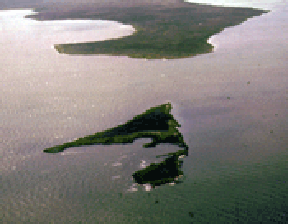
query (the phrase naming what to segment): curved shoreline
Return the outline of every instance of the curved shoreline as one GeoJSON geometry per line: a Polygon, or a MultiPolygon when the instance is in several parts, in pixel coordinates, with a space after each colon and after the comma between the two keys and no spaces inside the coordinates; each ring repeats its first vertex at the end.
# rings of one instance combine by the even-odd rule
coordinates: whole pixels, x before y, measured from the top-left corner
{"type": "Polygon", "coordinates": [[[180,152],[182,153],[186,152],[185,155],[188,155],[188,146],[185,142],[182,135],[177,128],[181,126],[174,118],[172,114],[171,115],[172,106],[170,102],[153,107],[152,107],[141,114],[136,116],[122,125],[117,126],[95,134],[76,139],[75,141],[63,143],[62,145],[53,146],[53,147],[45,149],[44,152],[49,153],[57,153],[62,152],[66,149],[72,147],[80,147],[84,145],[94,145],[101,144],[105,145],[116,144],[122,144],[133,143],[135,139],[142,138],[149,138],[153,141],[142,146],[146,148],[153,147],[161,143],[167,143],[176,145],[185,150],[180,152]]]}
{"type": "MultiPolygon", "coordinates": [[[[251,18],[252,17],[246,19],[246,20],[239,24],[234,26],[225,27],[223,30],[218,33],[216,33],[207,39],[207,43],[211,44],[213,47],[212,53],[213,52],[214,52],[219,48],[220,48],[219,44],[218,44],[215,42],[214,41],[215,38],[219,38],[217,37],[228,28],[234,28],[232,27],[243,25],[243,23],[247,22],[250,19],[255,18],[253,17],[251,18]]],[[[269,11],[265,12],[268,13],[272,12],[272,10],[271,10],[269,11]]],[[[260,15],[258,16],[263,16],[264,13],[260,15]]],[[[229,6],[224,6],[227,7],[229,6]]]]}
{"type": "Polygon", "coordinates": [[[185,58],[215,51],[215,46],[212,45],[211,38],[215,35],[221,32],[224,28],[238,25],[249,18],[263,14],[268,11],[246,8],[214,7],[207,5],[202,5],[184,2],[171,5],[145,5],[129,7],[102,6],[97,8],[82,8],[81,11],[74,9],[68,10],[64,13],[60,10],[56,11],[51,9],[42,10],[38,10],[39,14],[27,17],[42,20],[84,19],[96,19],[117,21],[125,25],[130,24],[136,30],[133,34],[125,37],[101,41],[95,41],[82,43],[64,44],[59,44],[55,45],[55,49],[60,53],[74,55],[108,55],[127,56],[133,58],[158,59],[168,58],[185,58]]]}
{"type": "MultiPolygon", "coordinates": [[[[39,12],[36,11],[35,8],[28,8],[24,10],[23,9],[18,11],[24,12],[23,11],[27,12],[23,17],[26,19],[32,20],[36,22],[43,22],[44,26],[53,26],[53,31],[57,31],[68,28],[69,31],[71,27],[71,29],[76,31],[75,36],[73,35],[74,40],[67,40],[66,44],[72,43],[87,42],[92,42],[98,38],[102,39],[107,40],[118,38],[122,38],[126,36],[133,35],[136,30],[132,25],[126,25],[118,21],[104,20],[80,20],[75,19],[71,20],[35,20],[28,17],[35,15],[37,16],[39,12]],[[105,37],[106,25],[108,28],[108,33],[112,32],[112,37],[110,33],[108,36],[110,37],[105,37]],[[82,37],[87,34],[90,37],[85,40],[84,41],[82,37]],[[99,37],[96,33],[100,31],[104,34],[104,39],[100,33],[99,37]],[[91,35],[91,31],[96,31],[95,36],[91,35]],[[77,28],[74,28],[74,24],[75,26],[77,28]],[[103,28],[104,26],[104,30],[102,30],[103,28]],[[79,28],[79,30],[76,29],[79,28]]],[[[59,44],[58,41],[54,41],[51,46],[51,48],[56,50],[55,46],[59,44]]],[[[14,9],[4,11],[15,11],[14,9]]]]}

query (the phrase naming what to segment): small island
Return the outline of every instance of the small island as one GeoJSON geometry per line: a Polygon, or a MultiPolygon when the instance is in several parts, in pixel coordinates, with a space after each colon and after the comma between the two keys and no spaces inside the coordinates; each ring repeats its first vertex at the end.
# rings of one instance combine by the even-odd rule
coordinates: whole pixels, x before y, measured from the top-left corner
{"type": "Polygon", "coordinates": [[[182,134],[178,130],[179,124],[170,113],[172,108],[171,103],[167,103],[148,109],[143,113],[136,116],[131,120],[122,125],[99,132],[76,140],[72,142],[69,142],[49,148],[45,149],[44,152],[49,153],[57,153],[62,152],[66,149],[72,147],[80,147],[86,145],[101,145],[122,144],[133,143],[135,139],[142,138],[151,138],[153,142],[142,145],[145,147],[154,147],[158,144],[163,143],[173,144],[181,148],[183,148],[175,152],[156,156],[157,158],[167,156],[165,160],[159,163],[152,163],[147,167],[133,173],[133,178],[136,183],[141,184],[150,184],[153,188],[168,183],[182,183],[177,179],[185,174],[181,170],[183,162],[181,159],[188,155],[188,146],[184,141],[182,134]]]}
{"type": "MultiPolygon", "coordinates": [[[[44,152],[49,153],[57,153],[62,152],[66,149],[72,147],[80,147],[86,145],[95,145],[100,144],[104,145],[117,144],[122,144],[133,143],[135,139],[142,138],[151,138],[153,142],[142,145],[145,147],[154,147],[158,144],[163,143],[167,143],[176,145],[185,149],[183,150],[188,151],[188,146],[184,141],[182,134],[179,132],[178,128],[180,125],[174,118],[170,113],[172,107],[170,103],[159,105],[160,106],[153,107],[146,111],[142,114],[136,116],[131,120],[124,124],[116,127],[81,138],[79,138],[73,142],[69,142],[49,148],[45,149],[44,152]]],[[[189,155],[186,151],[185,155],[189,155]]]]}
{"type": "MultiPolygon", "coordinates": [[[[156,187],[154,186],[159,186],[168,183],[182,183],[182,181],[178,180],[179,178],[180,177],[184,175],[184,173],[181,169],[183,165],[183,161],[181,159],[188,155],[188,149],[184,149],[173,153],[169,153],[166,155],[160,155],[163,156],[169,156],[165,160],[159,163],[152,163],[147,167],[145,169],[139,170],[133,173],[133,177],[134,181],[138,184],[149,184],[154,188],[156,187]]],[[[161,156],[156,156],[159,157],[161,156]]]]}
{"type": "Polygon", "coordinates": [[[132,35],[110,40],[81,43],[65,44],[59,44],[55,45],[55,49],[60,53],[73,55],[74,54],[97,55],[101,54],[110,55],[127,56],[133,58],[160,59],[161,58],[182,58],[191,57],[200,54],[208,53],[213,51],[213,46],[206,42],[210,37],[222,31],[225,27],[234,26],[240,24],[248,18],[260,15],[268,11],[250,8],[228,7],[220,7],[190,3],[179,0],[173,1],[164,1],[152,3],[145,1],[141,3],[133,2],[129,2],[105,4],[101,3],[87,6],[83,5],[81,7],[65,6],[60,5],[51,7],[41,8],[34,10],[39,13],[27,16],[38,20],[90,19],[119,21],[124,24],[131,25],[137,30],[132,35]]]}

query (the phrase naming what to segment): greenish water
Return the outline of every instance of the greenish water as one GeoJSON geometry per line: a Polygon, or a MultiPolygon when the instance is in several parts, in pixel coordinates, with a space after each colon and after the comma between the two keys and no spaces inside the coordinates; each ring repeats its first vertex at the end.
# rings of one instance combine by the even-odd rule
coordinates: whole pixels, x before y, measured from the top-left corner
{"type": "MultiPolygon", "coordinates": [[[[287,163],[287,156],[280,158],[273,158],[272,162],[264,161],[258,164],[251,164],[243,168],[243,165],[239,166],[230,165],[230,167],[222,167],[217,164],[210,164],[215,168],[196,178],[188,174],[185,183],[172,187],[166,186],[161,189],[149,193],[145,192],[134,194],[129,194],[118,198],[112,210],[117,212],[111,217],[106,219],[108,223],[180,223],[200,223],[284,223],[288,221],[287,216],[287,163]]],[[[104,210],[109,209],[110,205],[107,205],[104,210]]]]}
{"type": "MultiPolygon", "coordinates": [[[[42,25],[22,18],[19,13],[1,12],[1,50],[6,53],[1,57],[4,66],[0,66],[1,90],[0,130],[1,176],[1,193],[0,216],[3,223],[199,223],[262,223],[287,223],[287,163],[288,159],[287,140],[287,80],[286,39],[287,9],[281,6],[281,10],[247,22],[242,26],[227,29],[213,40],[219,45],[215,53],[188,59],[160,61],[150,61],[112,57],[70,57],[56,54],[54,49],[50,48],[54,40],[63,38],[62,32],[53,32],[42,25]],[[145,191],[145,187],[133,185],[132,174],[140,168],[143,159],[148,164],[162,161],[155,156],[178,151],[179,147],[163,144],[148,149],[141,147],[150,141],[138,140],[130,145],[96,146],[73,148],[55,155],[43,153],[43,149],[114,127],[153,106],[162,104],[168,101],[173,103],[172,115],[183,126],[179,129],[189,148],[189,156],[184,158],[183,168],[184,176],[181,184],[161,186],[151,191],[145,191]]],[[[31,12],[22,12],[23,16],[31,12]]]]}
{"type": "Polygon", "coordinates": [[[38,158],[23,167],[15,174],[3,177],[5,204],[10,204],[15,208],[10,210],[6,206],[4,210],[4,219],[11,223],[19,222],[26,223],[49,223],[155,223],[204,223],[261,223],[283,223],[287,222],[287,188],[288,170],[287,166],[288,154],[284,152],[264,157],[255,161],[243,161],[231,162],[224,158],[218,160],[214,152],[214,159],[209,156],[209,152],[203,153],[203,158],[192,151],[184,160],[184,172],[183,183],[172,186],[167,184],[156,188],[151,191],[145,191],[143,186],[136,187],[137,191],[128,191],[133,182],[131,176],[132,172],[139,169],[139,162],[144,158],[149,162],[154,161],[155,155],[175,150],[175,146],[161,146],[152,151],[142,148],[143,141],[137,141],[134,145],[128,146],[92,147],[71,149],[70,154],[55,156],[51,159],[51,155],[38,158]],[[47,168],[40,172],[34,169],[36,167],[47,168]],[[115,161],[121,162],[122,166],[113,166],[115,161]],[[12,201],[16,194],[18,199],[16,203],[12,201]],[[84,149],[85,153],[76,154],[84,149]],[[14,185],[16,180],[19,185],[14,185]],[[119,178],[112,178],[119,175],[119,178]]]}

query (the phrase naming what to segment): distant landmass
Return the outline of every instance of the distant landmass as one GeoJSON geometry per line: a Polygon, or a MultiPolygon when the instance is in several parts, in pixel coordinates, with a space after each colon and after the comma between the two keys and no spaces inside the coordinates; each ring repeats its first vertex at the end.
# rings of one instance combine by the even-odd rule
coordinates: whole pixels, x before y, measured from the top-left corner
{"type": "Polygon", "coordinates": [[[55,45],[55,49],[60,53],[67,54],[101,54],[127,56],[134,58],[145,58],[149,59],[166,58],[183,58],[211,52],[213,48],[212,44],[207,43],[207,39],[213,35],[220,32],[226,27],[238,25],[247,19],[254,16],[258,16],[268,11],[249,8],[215,7],[217,6],[201,5],[178,0],[176,1],[141,1],[108,2],[105,4],[102,2],[79,6],[67,5],[62,4],[44,7],[40,7],[35,9],[38,14],[26,16],[39,20],[89,19],[100,20],[109,20],[118,21],[124,24],[131,25],[137,30],[133,35],[111,40],[99,41],[82,43],[64,44],[55,45]]]}

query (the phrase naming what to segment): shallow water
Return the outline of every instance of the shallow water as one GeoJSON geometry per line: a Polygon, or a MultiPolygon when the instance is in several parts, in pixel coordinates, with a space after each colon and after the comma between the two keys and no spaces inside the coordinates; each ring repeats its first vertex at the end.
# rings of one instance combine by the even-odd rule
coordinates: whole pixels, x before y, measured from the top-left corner
{"type": "Polygon", "coordinates": [[[79,222],[87,223],[183,223],[234,222],[238,219],[243,222],[264,220],[268,224],[271,218],[279,221],[287,219],[287,207],[284,203],[287,198],[287,139],[287,54],[287,6],[273,3],[273,12],[250,19],[242,25],[226,29],[211,40],[218,47],[213,53],[185,59],[167,60],[149,60],[104,56],[77,56],[59,55],[51,46],[55,43],[81,41],[88,37],[92,40],[100,40],[133,33],[133,29],[113,22],[80,23],[58,22],[39,22],[23,18],[29,11],[9,11],[1,12],[0,38],[1,58],[0,72],[1,76],[1,134],[0,148],[2,156],[1,169],[3,184],[3,206],[4,222],[55,223],[79,222]],[[163,145],[153,149],[143,149],[142,144],[147,141],[140,140],[131,145],[77,147],[55,155],[41,153],[42,149],[118,125],[151,107],[171,100],[174,108],[172,112],[182,126],[180,130],[190,148],[189,156],[184,159],[184,183],[172,186],[166,185],[146,193],[145,186],[133,186],[132,173],[143,166],[143,160],[147,163],[162,161],[154,156],[178,150],[173,146],[163,145]]]}

